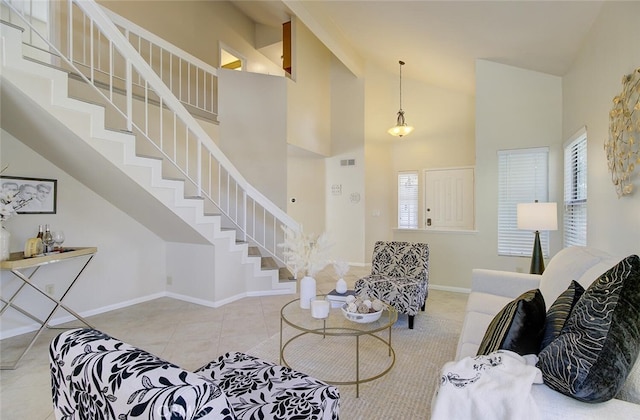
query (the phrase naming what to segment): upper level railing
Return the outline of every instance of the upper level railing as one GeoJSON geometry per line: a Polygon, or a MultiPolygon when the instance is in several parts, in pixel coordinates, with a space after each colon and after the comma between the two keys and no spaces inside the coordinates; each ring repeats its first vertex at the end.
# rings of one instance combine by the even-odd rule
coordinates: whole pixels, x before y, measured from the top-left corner
{"type": "Polygon", "coordinates": [[[211,203],[236,227],[241,239],[254,243],[284,266],[283,248],[276,246],[284,241],[283,225],[298,231],[299,226],[293,219],[248,183],[182,104],[217,116],[217,84],[216,69],[170,45],[122,18],[115,18],[92,0],[67,0],[55,2],[3,0],[2,19],[15,24],[26,25],[24,39],[34,50],[36,55],[49,55],[49,62],[64,68],[81,77],[105,101],[116,111],[116,118],[141,141],[154,150],[184,178],[186,184],[191,185],[197,195],[211,203]],[[42,10],[43,4],[50,6],[49,10],[42,10]]]}
{"type": "Polygon", "coordinates": [[[217,70],[210,65],[169,43],[152,33],[107,9],[102,9],[116,25],[138,52],[159,76],[172,92],[183,104],[201,111],[215,119],[218,113],[217,94],[217,70]]]}

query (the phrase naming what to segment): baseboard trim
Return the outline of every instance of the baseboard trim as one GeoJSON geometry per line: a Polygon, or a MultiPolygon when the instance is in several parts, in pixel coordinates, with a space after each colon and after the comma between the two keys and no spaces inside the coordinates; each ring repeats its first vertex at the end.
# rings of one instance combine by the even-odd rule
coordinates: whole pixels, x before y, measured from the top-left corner
{"type": "Polygon", "coordinates": [[[429,289],[445,291],[468,294],[471,292],[471,288],[464,288],[448,286],[441,285],[429,284],[429,289]]]}

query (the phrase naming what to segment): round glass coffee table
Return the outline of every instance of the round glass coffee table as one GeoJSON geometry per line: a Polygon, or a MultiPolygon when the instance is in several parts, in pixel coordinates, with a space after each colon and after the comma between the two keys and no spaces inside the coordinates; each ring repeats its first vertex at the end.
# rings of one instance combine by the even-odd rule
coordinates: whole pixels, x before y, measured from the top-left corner
{"type": "MultiPolygon", "coordinates": [[[[287,348],[291,349],[303,339],[307,337],[307,343],[302,343],[296,355],[296,370],[303,371],[327,383],[335,385],[356,385],[356,397],[359,397],[359,385],[380,378],[391,370],[395,362],[395,354],[391,340],[391,327],[397,320],[398,315],[395,309],[385,304],[381,317],[376,321],[369,323],[359,323],[348,320],[344,317],[341,308],[331,308],[329,315],[326,319],[316,319],[311,316],[311,309],[301,309],[298,298],[282,306],[281,310],[280,335],[280,364],[293,368],[289,363],[285,355],[287,348]],[[324,365],[327,370],[335,367],[337,363],[345,363],[346,359],[355,357],[355,378],[350,380],[336,380],[322,378],[322,365],[319,373],[309,371],[310,366],[304,366],[305,361],[314,354],[319,354],[316,364],[324,365]],[[382,350],[386,353],[385,362],[379,358],[372,362],[367,372],[361,378],[361,352],[378,352],[382,350]],[[292,337],[283,338],[283,331],[286,324],[297,330],[292,337]],[[361,337],[368,339],[368,345],[361,349],[361,337]],[[350,338],[355,339],[355,345],[339,341],[350,338]]],[[[317,296],[321,299],[325,296],[317,296]]]]}

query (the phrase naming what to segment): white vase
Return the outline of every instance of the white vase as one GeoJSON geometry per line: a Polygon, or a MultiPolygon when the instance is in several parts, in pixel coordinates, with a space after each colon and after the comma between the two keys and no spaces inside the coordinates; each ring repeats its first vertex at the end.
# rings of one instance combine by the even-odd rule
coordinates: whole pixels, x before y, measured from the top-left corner
{"type": "Polygon", "coordinates": [[[343,294],[348,290],[346,281],[342,278],[341,278],[336,282],[336,286],[335,288],[337,293],[343,294]]]}
{"type": "Polygon", "coordinates": [[[11,235],[9,231],[4,228],[4,226],[0,226],[0,261],[4,261],[9,259],[10,253],[10,239],[11,235]]]}
{"type": "Polygon", "coordinates": [[[310,276],[306,276],[301,279],[300,284],[300,307],[303,309],[309,309],[312,301],[316,296],[316,280],[310,276]]]}

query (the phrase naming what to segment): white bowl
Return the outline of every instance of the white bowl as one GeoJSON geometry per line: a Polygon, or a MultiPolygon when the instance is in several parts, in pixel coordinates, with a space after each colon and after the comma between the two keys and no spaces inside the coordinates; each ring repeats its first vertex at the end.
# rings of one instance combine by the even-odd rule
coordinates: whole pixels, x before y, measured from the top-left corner
{"type": "Polygon", "coordinates": [[[344,304],[341,308],[343,314],[345,318],[351,321],[358,323],[370,323],[378,320],[381,316],[383,310],[382,309],[376,312],[371,312],[366,314],[362,313],[353,313],[346,310],[347,304],[344,304]]]}

